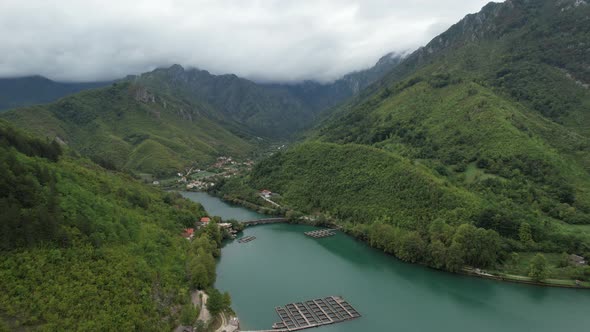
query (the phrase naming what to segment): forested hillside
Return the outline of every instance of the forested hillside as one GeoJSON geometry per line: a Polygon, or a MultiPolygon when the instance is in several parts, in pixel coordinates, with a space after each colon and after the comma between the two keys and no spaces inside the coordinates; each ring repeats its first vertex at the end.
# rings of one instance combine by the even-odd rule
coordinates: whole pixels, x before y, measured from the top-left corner
{"type": "Polygon", "coordinates": [[[206,106],[193,102],[182,101],[164,93],[158,93],[139,85],[124,82],[115,84],[110,87],[82,92],[62,99],[54,103],[15,110],[2,114],[3,118],[42,137],[56,138],[81,154],[110,169],[125,170],[161,175],[173,173],[191,164],[206,164],[212,162],[219,155],[228,154],[239,156],[246,156],[252,148],[249,137],[240,137],[230,132],[208,116],[208,111],[206,106]]]}
{"type": "Polygon", "coordinates": [[[179,233],[205,213],[201,206],[184,199],[179,195],[151,189],[126,176],[103,169],[89,160],[72,157],[56,143],[31,137],[0,121],[0,169],[3,175],[0,182],[0,330],[40,329],[49,331],[62,330],[131,330],[154,331],[170,330],[177,325],[181,305],[189,301],[189,291],[193,286],[210,287],[215,277],[215,263],[213,259],[221,239],[219,234],[208,230],[190,245],[179,233]]]}
{"type": "Polygon", "coordinates": [[[381,88],[412,75],[425,66],[432,65],[430,73],[453,78],[474,81],[489,87],[504,98],[516,101],[550,119],[587,135],[590,128],[588,109],[590,105],[590,50],[588,46],[590,38],[590,7],[587,1],[569,0],[550,1],[546,0],[509,0],[502,3],[489,3],[478,13],[469,15],[410,56],[392,70],[380,83],[381,88]]]}
{"type": "MultiPolygon", "coordinates": [[[[390,74],[339,109],[310,134],[308,142],[272,157],[258,165],[246,183],[253,188],[267,188],[280,193],[284,203],[305,213],[322,212],[341,221],[350,232],[405,260],[424,263],[440,268],[455,270],[464,264],[479,267],[496,268],[508,263],[511,252],[573,253],[588,256],[590,251],[590,142],[587,134],[590,96],[587,74],[590,6],[584,1],[517,0],[488,4],[480,13],[470,15],[400,63],[390,74]]],[[[568,272],[568,277],[583,277],[580,271],[568,272]]]]}
{"type": "Polygon", "coordinates": [[[79,83],[64,83],[56,82],[40,76],[29,76],[31,77],[7,78],[0,78],[0,111],[6,110],[12,108],[22,107],[31,105],[51,102],[67,95],[76,93],[80,91],[109,85],[111,83],[105,82],[79,83]]]}

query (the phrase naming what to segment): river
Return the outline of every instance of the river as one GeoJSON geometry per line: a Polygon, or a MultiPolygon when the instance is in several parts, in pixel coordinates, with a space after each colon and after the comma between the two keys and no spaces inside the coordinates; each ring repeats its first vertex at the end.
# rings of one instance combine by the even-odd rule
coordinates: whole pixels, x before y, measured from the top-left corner
{"type": "MultiPolygon", "coordinates": [[[[334,295],[341,295],[362,314],[361,318],[312,330],[320,332],[393,331],[411,332],[416,331],[538,331],[590,331],[590,291],[584,290],[549,288],[500,282],[436,271],[425,267],[404,263],[341,233],[329,238],[311,239],[302,233],[314,227],[301,225],[274,224],[247,228],[243,235],[256,235],[255,241],[242,244],[232,241],[225,245],[218,265],[216,287],[223,291],[229,291],[232,297],[232,306],[240,318],[242,329],[269,329],[273,323],[279,320],[273,308],[289,303],[334,295]]],[[[184,196],[201,202],[210,214],[242,220],[252,219],[253,211],[229,205],[218,199],[203,193],[191,193],[184,196]]]]}
{"type": "Polygon", "coordinates": [[[267,218],[269,217],[237,205],[229,204],[216,197],[210,195],[204,192],[180,192],[184,197],[193,201],[201,203],[205,208],[208,213],[212,216],[221,216],[224,220],[233,219],[239,221],[246,221],[267,218]]]}

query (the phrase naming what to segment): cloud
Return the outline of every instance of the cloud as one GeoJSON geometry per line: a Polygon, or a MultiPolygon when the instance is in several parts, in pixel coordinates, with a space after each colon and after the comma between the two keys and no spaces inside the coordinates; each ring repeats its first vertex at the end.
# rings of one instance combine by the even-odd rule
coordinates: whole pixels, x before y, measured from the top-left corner
{"type": "Polygon", "coordinates": [[[68,0],[1,0],[0,8],[0,77],[21,76],[38,74],[61,81],[88,81],[112,79],[134,74],[177,63],[184,66],[205,69],[216,74],[231,73],[257,80],[272,81],[296,81],[306,79],[325,81],[333,80],[348,72],[370,67],[385,53],[412,50],[424,44],[468,13],[476,12],[488,1],[472,0],[303,0],[293,1],[271,0],[68,0]]]}

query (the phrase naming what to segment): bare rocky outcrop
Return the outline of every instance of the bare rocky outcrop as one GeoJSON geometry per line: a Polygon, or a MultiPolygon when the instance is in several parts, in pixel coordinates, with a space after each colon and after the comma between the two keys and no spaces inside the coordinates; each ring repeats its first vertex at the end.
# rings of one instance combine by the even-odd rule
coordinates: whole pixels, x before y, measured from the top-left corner
{"type": "Polygon", "coordinates": [[[148,91],[148,89],[144,87],[140,86],[135,90],[135,94],[134,96],[135,100],[140,102],[147,103],[155,103],[156,99],[155,95],[148,91]]]}

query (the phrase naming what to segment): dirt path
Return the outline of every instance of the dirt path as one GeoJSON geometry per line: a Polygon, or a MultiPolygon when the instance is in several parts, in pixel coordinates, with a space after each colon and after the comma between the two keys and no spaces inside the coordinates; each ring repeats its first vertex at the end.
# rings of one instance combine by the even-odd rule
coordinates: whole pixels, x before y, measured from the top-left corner
{"type": "MultiPolygon", "coordinates": [[[[206,323],[211,319],[211,316],[206,306],[207,300],[208,300],[208,296],[205,292],[201,291],[200,290],[197,294],[197,298],[199,297],[198,295],[202,295],[202,300],[201,311],[200,309],[198,320],[200,320],[206,323]]],[[[193,300],[194,302],[194,298],[193,296],[193,300]]]]}
{"type": "Polygon", "coordinates": [[[193,291],[191,295],[191,301],[194,307],[196,308],[200,306],[201,302],[201,300],[199,296],[199,291],[193,291]]]}

